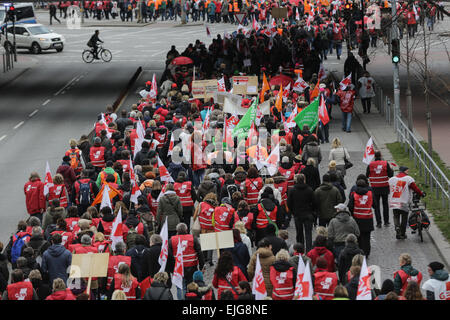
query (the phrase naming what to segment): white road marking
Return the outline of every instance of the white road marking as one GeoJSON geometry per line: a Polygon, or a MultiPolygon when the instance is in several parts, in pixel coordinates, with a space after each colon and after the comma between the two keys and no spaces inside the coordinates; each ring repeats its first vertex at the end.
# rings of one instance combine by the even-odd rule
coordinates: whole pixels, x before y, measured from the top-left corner
{"type": "Polygon", "coordinates": [[[4,136],[0,137],[0,141],[1,141],[7,137],[7,135],[2,135],[4,136]]]}
{"type": "Polygon", "coordinates": [[[49,99],[45,101],[42,105],[43,106],[44,106],[50,102],[52,100],[49,99]]]}
{"type": "Polygon", "coordinates": [[[54,96],[60,95],[59,94],[66,89],[66,87],[67,87],[79,77],[80,76],[77,76],[75,77],[71,80],[63,87],[56,93],[55,92],[54,96]]]}
{"type": "Polygon", "coordinates": [[[36,109],[30,114],[29,113],[29,117],[31,117],[35,115],[35,114],[40,110],[36,109]]]}
{"type": "Polygon", "coordinates": [[[18,129],[22,124],[23,126],[24,121],[22,121],[16,125],[13,129],[15,130],[18,129]]]}

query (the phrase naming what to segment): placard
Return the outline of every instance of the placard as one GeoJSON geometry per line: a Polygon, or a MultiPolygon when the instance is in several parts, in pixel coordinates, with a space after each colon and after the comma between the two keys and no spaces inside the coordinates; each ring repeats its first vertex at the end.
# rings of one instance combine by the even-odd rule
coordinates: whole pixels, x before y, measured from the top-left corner
{"type": "Polygon", "coordinates": [[[236,105],[240,106],[242,103],[242,99],[243,99],[241,95],[236,95],[229,92],[220,92],[216,91],[214,95],[214,99],[215,103],[219,103],[218,104],[223,106],[225,102],[225,98],[227,98],[235,105],[236,105]]]}
{"type": "Polygon", "coordinates": [[[72,254],[72,264],[70,268],[69,277],[72,278],[78,278],[99,277],[103,277],[107,276],[107,271],[109,260],[109,253],[88,253],[84,254],[72,254]]]}
{"type": "Polygon", "coordinates": [[[281,8],[272,8],[271,13],[272,17],[276,19],[288,18],[287,17],[287,8],[283,7],[281,8]]]}
{"type": "Polygon", "coordinates": [[[196,80],[192,82],[192,88],[191,92],[194,99],[209,99],[214,96],[215,92],[219,91],[218,90],[218,86],[216,78],[211,80],[196,80]]]}
{"type": "Polygon", "coordinates": [[[257,90],[258,86],[258,77],[256,76],[234,76],[232,78],[233,94],[250,95],[256,95],[258,94],[257,90]],[[250,92],[248,89],[250,86],[250,92]]]}
{"type": "Polygon", "coordinates": [[[200,240],[201,250],[203,251],[221,249],[226,248],[230,248],[234,247],[234,243],[233,232],[230,230],[226,231],[215,233],[216,232],[200,234],[200,240]],[[216,235],[217,233],[217,241],[216,239],[216,235]],[[217,246],[218,243],[218,248],[217,246]]]}

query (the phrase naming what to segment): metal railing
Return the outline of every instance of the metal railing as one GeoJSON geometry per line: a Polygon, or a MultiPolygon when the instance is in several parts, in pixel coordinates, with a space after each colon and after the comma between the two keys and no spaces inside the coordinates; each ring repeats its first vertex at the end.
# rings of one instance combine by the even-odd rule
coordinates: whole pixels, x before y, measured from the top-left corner
{"type": "Polygon", "coordinates": [[[388,123],[393,126],[397,136],[397,141],[401,143],[405,153],[408,153],[409,159],[414,161],[414,165],[418,170],[420,176],[425,178],[425,182],[430,188],[430,192],[435,195],[436,199],[441,201],[442,209],[447,209],[450,214],[450,182],[448,178],[445,174],[438,166],[423,146],[417,137],[409,129],[406,123],[402,120],[400,110],[396,115],[394,111],[394,106],[389,97],[385,96],[381,88],[376,88],[375,104],[381,115],[383,115],[388,123]]]}
{"type": "Polygon", "coordinates": [[[3,71],[3,72],[7,72],[12,69],[13,69],[14,65],[14,55],[11,51],[7,50],[3,50],[1,54],[2,55],[3,71]]]}

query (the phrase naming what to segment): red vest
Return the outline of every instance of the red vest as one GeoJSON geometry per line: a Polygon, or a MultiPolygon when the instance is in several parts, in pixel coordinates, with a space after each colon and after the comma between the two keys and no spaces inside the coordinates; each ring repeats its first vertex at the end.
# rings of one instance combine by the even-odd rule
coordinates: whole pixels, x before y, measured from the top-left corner
{"type": "MultiPolygon", "coordinates": [[[[258,204],[258,214],[256,217],[256,225],[257,229],[263,229],[267,227],[269,223],[269,220],[268,220],[264,211],[260,204],[258,204]]],[[[270,219],[274,222],[276,222],[277,211],[277,207],[275,207],[275,209],[271,211],[266,210],[266,212],[270,219]]]]}
{"type": "Polygon", "coordinates": [[[75,254],[96,253],[98,253],[97,247],[93,246],[85,246],[81,245],[73,248],[75,250],[73,250],[75,254]]]}
{"type": "Polygon", "coordinates": [[[11,284],[7,286],[8,300],[32,300],[33,296],[33,286],[31,282],[27,282],[23,281],[22,282],[18,282],[11,284]]]}
{"type": "Polygon", "coordinates": [[[73,238],[73,234],[70,232],[61,230],[57,230],[52,232],[51,235],[58,234],[60,234],[62,238],[62,240],[61,245],[62,245],[67,249],[69,249],[69,245],[72,244],[73,238]]]}
{"type": "Polygon", "coordinates": [[[74,231],[74,227],[77,225],[80,218],[78,217],[70,217],[65,219],[67,226],[68,230],[72,232],[74,231]]]}
{"type": "Polygon", "coordinates": [[[314,290],[319,297],[324,300],[332,300],[334,297],[334,291],[338,283],[338,280],[336,274],[331,272],[325,271],[319,271],[314,274],[314,290]]]}
{"type": "Polygon", "coordinates": [[[372,188],[377,187],[389,187],[389,178],[387,174],[387,161],[381,160],[375,160],[377,161],[372,161],[369,165],[369,179],[370,185],[372,188]]]}
{"type": "Polygon", "coordinates": [[[141,288],[141,296],[144,296],[146,292],[150,287],[153,280],[152,279],[149,275],[148,277],[143,280],[143,281],[139,283],[139,287],[141,288]]]}
{"type": "Polygon", "coordinates": [[[122,164],[122,169],[123,173],[128,172],[130,172],[129,164],[130,162],[129,160],[125,160],[121,159],[116,161],[122,164]]]}
{"type": "MultiPolygon", "coordinates": [[[[162,134],[157,131],[154,131],[153,135],[154,139],[158,141],[159,143],[158,147],[161,148],[163,147],[167,140],[168,136],[167,132],[162,134]]],[[[183,121],[182,127],[183,125],[184,127],[185,121],[183,121]]],[[[186,119],[182,119],[184,120],[186,119]]]]}
{"type": "MultiPolygon", "coordinates": [[[[229,290],[233,292],[234,298],[237,299],[237,295],[234,292],[226,279],[222,278],[218,278],[217,281],[217,288],[218,299],[220,299],[221,295],[225,290],[229,290]]],[[[239,281],[240,281],[239,276],[240,269],[236,266],[234,266],[232,271],[231,274],[231,279],[229,279],[229,282],[237,289],[239,281]]]]}
{"type": "Polygon", "coordinates": [[[183,268],[189,267],[193,267],[198,265],[198,259],[197,254],[194,248],[194,239],[193,235],[189,234],[184,234],[182,235],[176,235],[171,237],[170,239],[172,243],[172,251],[175,258],[177,253],[178,243],[180,240],[183,250],[183,268]]]}
{"type": "Polygon", "coordinates": [[[288,169],[285,169],[281,167],[279,167],[278,170],[286,179],[288,184],[288,189],[292,188],[294,186],[295,168],[292,167],[288,169]]]}
{"type": "Polygon", "coordinates": [[[90,149],[90,159],[93,166],[97,167],[101,167],[101,168],[105,167],[105,159],[104,157],[106,148],[102,146],[98,147],[96,147],[92,146],[90,149]]]}
{"type": "Polygon", "coordinates": [[[409,282],[411,281],[415,281],[420,287],[421,282],[423,277],[421,272],[420,272],[415,276],[408,275],[406,272],[400,269],[394,273],[394,280],[397,274],[401,277],[402,285],[402,287],[400,293],[401,296],[403,296],[409,282]]]}
{"type": "Polygon", "coordinates": [[[247,202],[250,206],[256,204],[257,204],[258,200],[259,192],[262,188],[264,184],[261,178],[259,177],[255,179],[246,178],[245,182],[246,196],[245,198],[247,202]]]}
{"type": "Polygon", "coordinates": [[[194,206],[194,202],[193,202],[191,194],[192,186],[192,182],[190,181],[186,181],[182,183],[178,182],[174,183],[174,188],[178,197],[180,198],[181,203],[183,207],[190,207],[194,206]]]}
{"type": "Polygon", "coordinates": [[[214,230],[214,226],[212,224],[212,216],[215,210],[213,206],[206,202],[202,202],[200,205],[200,209],[199,220],[201,228],[202,229],[210,230],[214,230]]]}
{"type": "Polygon", "coordinates": [[[103,233],[106,239],[109,239],[110,235],[112,231],[113,223],[113,221],[108,221],[110,222],[104,221],[102,219],[101,223],[103,227],[104,230],[103,233]]]}
{"type": "Polygon", "coordinates": [[[372,207],[373,201],[372,191],[368,191],[365,195],[359,195],[358,193],[354,192],[352,193],[354,198],[354,205],[353,214],[354,218],[361,219],[372,219],[373,217],[372,207]]]}
{"type": "Polygon", "coordinates": [[[158,204],[157,197],[155,200],[150,193],[147,197],[147,199],[152,215],[156,218],[158,206],[158,204]]]}
{"type": "Polygon", "coordinates": [[[294,267],[290,267],[286,272],[282,272],[278,271],[272,266],[270,268],[270,280],[273,286],[272,299],[275,300],[291,300],[293,299],[295,287],[293,271],[294,267]]]}
{"type": "Polygon", "coordinates": [[[286,181],[279,183],[274,183],[274,187],[278,189],[281,195],[281,199],[282,199],[281,205],[285,205],[287,201],[287,200],[288,182],[286,181]]]}
{"type": "MultiPolygon", "coordinates": [[[[226,206],[219,206],[214,209],[215,232],[219,232],[224,231],[231,230],[230,226],[229,225],[232,219],[235,214],[235,210],[226,206]]],[[[233,224],[233,226],[236,221],[236,219],[233,224]]]]}
{"type": "Polygon", "coordinates": [[[50,202],[55,199],[59,199],[60,203],[60,206],[65,208],[68,206],[67,195],[65,185],[64,183],[60,185],[55,185],[49,188],[48,199],[49,203],[50,202]]]}
{"type": "Polygon", "coordinates": [[[103,241],[101,242],[94,242],[93,245],[94,246],[97,248],[98,253],[103,253],[110,252],[109,248],[110,242],[108,241],[103,241]]]}
{"type": "Polygon", "coordinates": [[[131,266],[131,257],[129,256],[118,255],[114,256],[110,256],[109,259],[108,267],[107,272],[107,287],[108,291],[111,283],[115,274],[118,273],[119,266],[123,263],[125,263],[130,266],[131,266]]]}
{"type": "Polygon", "coordinates": [[[133,277],[130,286],[124,286],[122,283],[122,275],[120,274],[115,274],[114,277],[114,284],[115,282],[114,289],[117,290],[122,290],[125,294],[127,298],[127,300],[136,300],[136,288],[138,288],[139,284],[137,280],[133,277]]]}

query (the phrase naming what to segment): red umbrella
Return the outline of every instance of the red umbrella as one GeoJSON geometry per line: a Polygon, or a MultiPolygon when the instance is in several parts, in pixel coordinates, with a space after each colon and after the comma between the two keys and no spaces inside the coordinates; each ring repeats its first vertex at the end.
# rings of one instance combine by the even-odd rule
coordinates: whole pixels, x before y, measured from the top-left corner
{"type": "Polygon", "coordinates": [[[192,64],[193,62],[193,60],[187,57],[183,56],[179,56],[179,57],[174,58],[171,63],[175,65],[183,65],[192,64]]]}
{"type": "Polygon", "coordinates": [[[280,84],[284,87],[286,87],[290,82],[292,88],[294,83],[293,79],[291,77],[281,74],[270,79],[269,84],[270,86],[275,85],[280,85],[280,84]]]}

